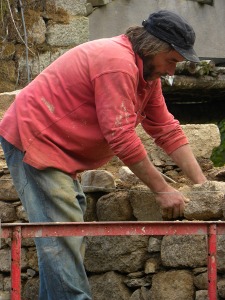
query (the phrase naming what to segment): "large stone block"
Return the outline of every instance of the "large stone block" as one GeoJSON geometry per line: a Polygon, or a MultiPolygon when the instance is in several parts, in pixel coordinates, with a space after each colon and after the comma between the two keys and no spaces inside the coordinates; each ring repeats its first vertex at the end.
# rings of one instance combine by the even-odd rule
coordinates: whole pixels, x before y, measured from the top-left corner
{"type": "Polygon", "coordinates": [[[39,16],[38,16],[34,19],[35,21],[28,29],[28,31],[29,43],[40,44],[41,44],[45,42],[46,26],[43,18],[39,16]]]}
{"type": "Polygon", "coordinates": [[[138,221],[162,221],[162,216],[159,205],[156,201],[153,193],[146,186],[142,185],[143,186],[140,185],[130,190],[129,194],[130,200],[131,205],[133,210],[133,214],[138,221]]]}
{"type": "Polygon", "coordinates": [[[131,293],[124,283],[124,281],[126,277],[120,274],[118,274],[114,272],[107,272],[107,273],[99,275],[94,275],[89,278],[89,280],[93,296],[93,300],[104,300],[108,299],[113,300],[126,300],[130,299],[131,293]]]}
{"type": "Polygon", "coordinates": [[[137,236],[115,236],[87,237],[87,246],[85,258],[85,264],[87,271],[92,272],[97,272],[118,271],[124,273],[136,272],[144,268],[145,261],[149,258],[149,253],[147,252],[148,242],[148,236],[137,236]]]}
{"type": "Polygon", "coordinates": [[[188,271],[184,270],[173,270],[175,271],[161,272],[153,276],[152,287],[150,291],[150,299],[155,300],[194,300],[194,293],[195,293],[192,274],[188,271]]]}
{"type": "Polygon", "coordinates": [[[164,236],[162,241],[161,248],[161,252],[162,264],[167,267],[175,267],[173,268],[180,267],[199,267],[206,266],[207,262],[206,237],[201,235],[197,236],[192,235],[190,236],[164,236]]]}
{"type": "Polygon", "coordinates": [[[49,6],[50,8],[54,6],[57,9],[63,9],[69,15],[81,15],[86,16],[90,14],[93,10],[92,4],[90,2],[92,1],[81,0],[83,1],[77,0],[48,0],[47,6],[47,10],[49,6]]]}
{"type": "Polygon", "coordinates": [[[190,200],[186,205],[184,211],[184,217],[189,220],[204,220],[206,221],[216,219],[221,219],[223,216],[223,205],[224,199],[225,183],[221,182],[212,181],[208,181],[203,184],[196,184],[191,187],[187,187],[179,188],[183,195],[190,200]]]}
{"type": "Polygon", "coordinates": [[[129,193],[126,191],[118,191],[118,192],[105,195],[100,198],[99,199],[97,203],[97,212],[98,220],[101,221],[129,221],[133,219],[132,207],[131,206],[129,200],[129,193]]]}
{"type": "Polygon", "coordinates": [[[52,24],[47,27],[47,43],[52,46],[58,46],[62,47],[71,46],[75,46],[83,43],[88,41],[89,31],[89,23],[88,18],[84,17],[73,17],[71,18],[70,19],[69,24],[52,24]]]}
{"type": "Polygon", "coordinates": [[[115,191],[116,184],[115,183],[115,179],[113,175],[109,172],[104,170],[90,170],[83,172],[81,175],[81,184],[84,192],[97,192],[101,191],[106,192],[115,191]]]}

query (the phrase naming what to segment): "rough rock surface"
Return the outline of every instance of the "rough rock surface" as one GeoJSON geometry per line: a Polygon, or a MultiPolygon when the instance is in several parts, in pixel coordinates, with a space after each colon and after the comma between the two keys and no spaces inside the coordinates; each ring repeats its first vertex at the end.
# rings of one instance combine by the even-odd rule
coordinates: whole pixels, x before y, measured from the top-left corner
{"type": "Polygon", "coordinates": [[[96,208],[97,210],[97,216],[99,221],[128,221],[134,219],[133,215],[133,211],[129,200],[129,193],[126,191],[119,191],[117,192],[108,194],[99,198],[96,208]]]}
{"type": "Polygon", "coordinates": [[[86,171],[82,173],[81,178],[81,183],[84,192],[104,191],[107,192],[114,191],[116,186],[115,183],[115,179],[111,173],[107,171],[101,170],[89,170],[91,171],[86,171]]]}
{"type": "Polygon", "coordinates": [[[131,189],[129,193],[130,201],[131,205],[133,209],[133,213],[135,217],[138,221],[157,221],[162,220],[162,216],[160,212],[160,208],[158,204],[155,200],[154,195],[147,187],[142,185],[143,186],[138,185],[135,189],[131,189]]]}
{"type": "Polygon", "coordinates": [[[213,181],[211,181],[201,185],[194,185],[191,187],[185,187],[180,189],[185,196],[191,201],[186,205],[184,213],[184,217],[189,220],[204,220],[221,219],[223,216],[223,210],[222,210],[224,199],[225,183],[220,183],[213,181]]]}
{"type": "Polygon", "coordinates": [[[131,292],[124,284],[124,281],[126,277],[122,275],[112,271],[111,271],[101,275],[94,275],[89,278],[90,283],[92,292],[93,294],[93,300],[106,299],[116,300],[120,299],[122,300],[126,300],[130,298],[131,292]]]}
{"type": "Polygon", "coordinates": [[[161,251],[161,257],[163,265],[169,267],[198,267],[205,266],[207,262],[206,240],[205,236],[197,235],[199,236],[192,235],[182,236],[184,235],[178,236],[175,235],[171,236],[164,236],[162,240],[161,251]]]}
{"type": "Polygon", "coordinates": [[[188,271],[184,270],[175,270],[177,271],[160,272],[153,277],[152,286],[150,294],[150,300],[166,300],[170,299],[177,300],[192,300],[194,296],[195,291],[194,290],[193,278],[192,274],[188,271]]]}
{"type": "Polygon", "coordinates": [[[150,257],[147,251],[148,240],[148,236],[122,236],[124,237],[116,236],[111,237],[106,236],[102,237],[87,237],[87,245],[85,261],[85,266],[88,272],[106,272],[111,270],[120,272],[125,273],[135,272],[140,270],[144,268],[145,261],[150,257]]]}

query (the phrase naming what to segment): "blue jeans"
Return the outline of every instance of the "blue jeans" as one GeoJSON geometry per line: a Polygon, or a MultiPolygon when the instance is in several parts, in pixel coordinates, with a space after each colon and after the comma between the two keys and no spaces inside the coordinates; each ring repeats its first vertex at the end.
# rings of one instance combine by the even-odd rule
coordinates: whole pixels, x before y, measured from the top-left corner
{"type": "MultiPolygon", "coordinates": [[[[43,170],[39,170],[23,162],[23,158],[24,154],[4,139],[0,137],[0,141],[3,149],[8,167],[16,189],[24,207],[26,209],[28,216],[30,222],[82,222],[84,212],[86,208],[86,201],[85,196],[78,181],[73,179],[66,174],[56,169],[50,168],[43,170]]],[[[48,238],[35,238],[35,242],[38,256],[40,284],[39,297],[40,300],[91,300],[89,284],[83,263],[84,249],[84,244],[83,237],[50,237],[48,238]]]]}

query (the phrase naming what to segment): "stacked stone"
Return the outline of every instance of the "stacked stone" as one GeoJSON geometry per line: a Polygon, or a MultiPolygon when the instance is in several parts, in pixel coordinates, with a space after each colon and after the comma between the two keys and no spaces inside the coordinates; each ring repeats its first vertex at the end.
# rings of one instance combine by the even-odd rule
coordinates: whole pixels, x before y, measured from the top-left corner
{"type": "Polygon", "coordinates": [[[16,88],[18,89],[24,87],[28,82],[34,78],[54,60],[69,49],[89,40],[89,22],[88,17],[96,7],[108,4],[112,0],[92,0],[88,1],[84,0],[49,0],[45,1],[35,0],[33,1],[22,1],[24,6],[20,7],[19,1],[8,6],[6,0],[0,8],[1,22],[0,33],[2,37],[2,42],[0,42],[0,92],[12,91],[16,88]],[[24,30],[23,21],[25,21],[26,30],[24,30]],[[24,20],[23,20],[21,11],[23,10],[24,20]],[[26,56],[26,51],[28,54],[28,62],[26,56]],[[10,32],[7,31],[10,27],[10,32]],[[24,37],[27,36],[27,41],[24,37]]]}
{"type": "MultiPolygon", "coordinates": [[[[206,236],[140,236],[88,237],[85,265],[89,278],[93,294],[93,299],[103,300],[108,299],[140,300],[145,299],[207,299],[207,245],[206,236]]],[[[127,221],[131,220],[144,221],[158,221],[162,217],[157,213],[159,209],[152,196],[151,192],[144,186],[139,183],[128,190],[125,186],[126,180],[122,188],[124,177],[115,178],[110,172],[102,170],[84,172],[80,178],[85,191],[87,189],[88,210],[85,216],[85,221],[127,221]]],[[[190,201],[185,210],[186,220],[196,220],[196,211],[201,218],[201,212],[204,220],[211,220],[217,218],[224,220],[224,210],[223,206],[225,183],[210,180],[208,183],[191,187],[185,186],[181,188],[188,196],[190,201]],[[213,191],[216,193],[207,193],[213,191]]],[[[7,168],[4,163],[3,155],[1,152],[1,189],[0,216],[3,222],[27,222],[26,214],[19,200],[10,178],[7,168]]],[[[22,241],[22,259],[21,263],[23,290],[23,299],[37,299],[38,289],[38,273],[37,258],[34,244],[32,239],[27,239],[22,241]]],[[[9,298],[10,288],[10,240],[2,240],[2,247],[0,251],[0,296],[9,298]]],[[[224,295],[225,288],[223,276],[225,261],[225,236],[218,236],[218,289],[219,295],[224,295]]],[[[124,171],[120,173],[124,175],[124,171]]]]}
{"type": "MultiPolygon", "coordinates": [[[[131,300],[155,299],[179,300],[183,299],[198,300],[207,299],[207,242],[205,236],[119,236],[105,237],[88,237],[85,264],[92,290],[94,300],[116,299],[131,300]]],[[[88,171],[81,174],[80,180],[87,197],[88,206],[84,221],[92,222],[101,221],[162,221],[160,210],[150,190],[140,182],[136,176],[116,158],[115,158],[101,170],[88,171]]],[[[223,203],[224,199],[225,183],[211,180],[224,175],[224,169],[218,169],[214,168],[209,158],[214,147],[218,145],[220,141],[218,129],[215,125],[207,124],[205,125],[187,125],[182,127],[188,136],[194,152],[200,161],[203,169],[211,176],[210,181],[202,185],[191,186],[188,180],[172,162],[158,149],[154,145],[139,127],[137,130],[154,164],[165,174],[175,181],[175,185],[191,200],[186,207],[184,215],[186,221],[199,220],[224,220],[225,213],[223,203]]],[[[16,192],[1,150],[0,155],[0,218],[3,223],[27,222],[27,217],[16,192]]],[[[22,291],[23,299],[37,299],[39,279],[36,250],[32,239],[24,239],[22,243],[22,291]]],[[[0,299],[10,299],[10,240],[2,240],[0,252],[0,299]]],[[[218,237],[218,292],[221,300],[225,297],[225,280],[223,279],[225,250],[225,239],[222,235],[218,237]]],[[[4,102],[6,106],[12,102],[18,91],[14,93],[0,94],[0,106],[4,102]]],[[[3,115],[3,109],[0,114],[3,115]]]]}

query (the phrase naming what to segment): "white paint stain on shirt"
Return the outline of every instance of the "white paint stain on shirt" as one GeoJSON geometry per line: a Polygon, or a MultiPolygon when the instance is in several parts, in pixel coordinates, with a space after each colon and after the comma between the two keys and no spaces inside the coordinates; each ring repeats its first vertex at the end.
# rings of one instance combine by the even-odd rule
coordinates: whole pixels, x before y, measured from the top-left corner
{"type": "Polygon", "coordinates": [[[124,101],[121,104],[121,114],[120,114],[116,117],[115,126],[117,127],[121,127],[122,130],[123,128],[122,129],[123,121],[124,120],[126,121],[124,122],[128,124],[129,122],[129,118],[130,114],[128,112],[125,104],[124,101]]]}
{"type": "Polygon", "coordinates": [[[42,96],[41,100],[47,107],[51,113],[54,113],[54,108],[55,110],[54,106],[43,97],[42,96]]]}

